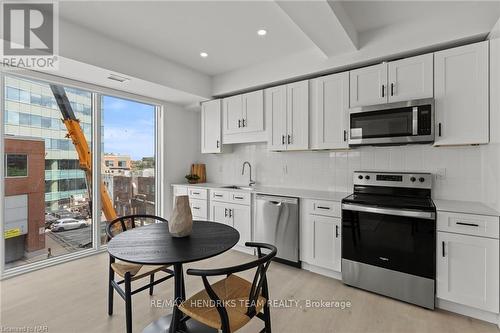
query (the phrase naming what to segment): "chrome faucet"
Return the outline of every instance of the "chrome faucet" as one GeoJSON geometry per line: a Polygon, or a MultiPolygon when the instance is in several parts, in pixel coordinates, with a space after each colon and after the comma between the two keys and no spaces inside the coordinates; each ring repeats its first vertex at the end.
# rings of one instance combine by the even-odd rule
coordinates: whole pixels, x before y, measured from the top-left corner
{"type": "Polygon", "coordinates": [[[249,169],[249,186],[253,186],[257,183],[253,180],[252,179],[252,169],[251,164],[247,161],[246,160],[243,164],[242,171],[242,175],[244,175],[245,170],[245,166],[248,165],[249,169]]]}

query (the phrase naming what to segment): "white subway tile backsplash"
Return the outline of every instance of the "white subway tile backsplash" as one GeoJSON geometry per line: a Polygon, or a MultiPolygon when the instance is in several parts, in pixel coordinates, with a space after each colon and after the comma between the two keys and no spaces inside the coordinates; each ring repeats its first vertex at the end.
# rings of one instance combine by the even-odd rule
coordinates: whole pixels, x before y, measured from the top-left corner
{"type": "Polygon", "coordinates": [[[244,184],[248,182],[248,174],[241,175],[242,162],[251,161],[254,180],[260,185],[289,187],[350,192],[353,186],[352,175],[355,170],[406,171],[422,171],[436,173],[438,169],[447,169],[444,179],[434,179],[433,197],[445,199],[496,202],[497,191],[493,185],[497,178],[490,185],[488,179],[499,176],[497,167],[500,163],[500,156],[490,154],[494,149],[483,146],[457,147],[434,147],[430,145],[413,145],[389,147],[362,147],[344,151],[269,152],[265,143],[254,144],[234,145],[232,153],[216,155],[203,155],[202,160],[206,163],[208,181],[213,182],[233,184],[244,184]]]}

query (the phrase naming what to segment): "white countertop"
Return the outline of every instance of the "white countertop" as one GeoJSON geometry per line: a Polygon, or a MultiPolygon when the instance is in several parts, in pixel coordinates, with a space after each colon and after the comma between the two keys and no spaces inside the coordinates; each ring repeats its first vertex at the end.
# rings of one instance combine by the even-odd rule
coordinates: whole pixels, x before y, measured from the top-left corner
{"type": "MultiPolygon", "coordinates": [[[[201,183],[199,184],[172,184],[172,186],[185,186],[201,188],[224,190],[239,191],[260,194],[287,196],[308,199],[330,200],[340,202],[345,197],[346,197],[352,193],[345,192],[325,191],[305,189],[281,187],[260,186],[258,185],[251,190],[239,189],[225,189],[221,187],[227,184],[207,183],[201,183]]],[[[244,187],[246,185],[240,185],[244,187]]]]}
{"type": "Polygon", "coordinates": [[[479,202],[461,201],[451,200],[433,199],[437,211],[442,211],[453,212],[474,214],[496,216],[500,216],[499,212],[483,203],[479,202]]]}

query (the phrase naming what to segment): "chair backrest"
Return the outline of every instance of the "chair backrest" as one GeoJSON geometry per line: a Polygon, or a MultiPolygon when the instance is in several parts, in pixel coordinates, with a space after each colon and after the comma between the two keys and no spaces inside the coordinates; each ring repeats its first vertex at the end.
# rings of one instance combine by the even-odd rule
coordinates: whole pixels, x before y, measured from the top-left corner
{"type": "Polygon", "coordinates": [[[154,215],[142,214],[137,214],[135,215],[128,215],[119,217],[113,220],[107,224],[106,229],[106,233],[108,237],[108,241],[118,234],[125,231],[129,229],[135,228],[137,223],[136,222],[142,219],[147,219],[154,220],[154,223],[169,223],[166,219],[154,215]]]}
{"type": "MultiPolygon", "coordinates": [[[[240,272],[249,270],[255,268],[257,268],[253,279],[251,289],[248,298],[249,307],[247,309],[247,315],[251,318],[257,314],[256,309],[258,298],[262,293],[268,302],[268,294],[266,273],[272,259],[276,256],[277,250],[275,246],[269,244],[261,243],[248,242],[244,245],[251,247],[256,247],[258,256],[256,260],[235,266],[217,269],[188,269],[186,273],[189,275],[201,276],[206,290],[212,300],[219,301],[218,297],[209,284],[207,277],[210,276],[229,275],[240,272]],[[266,249],[270,253],[264,254],[261,249],[266,249]]],[[[218,308],[220,314],[222,313],[218,308]]]]}

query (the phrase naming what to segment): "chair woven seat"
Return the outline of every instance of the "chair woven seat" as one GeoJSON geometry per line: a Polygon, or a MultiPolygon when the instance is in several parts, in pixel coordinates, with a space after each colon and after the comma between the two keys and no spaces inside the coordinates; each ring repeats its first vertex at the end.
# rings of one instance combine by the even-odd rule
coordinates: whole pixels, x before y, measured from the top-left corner
{"type": "MultiPolygon", "coordinates": [[[[214,291],[222,302],[223,302],[228,315],[231,332],[235,331],[242,327],[252,319],[247,314],[248,304],[252,283],[244,279],[233,274],[211,285],[214,291]]],[[[210,298],[206,290],[202,290],[185,301],[178,308],[188,316],[206,325],[216,329],[221,329],[221,319],[214,302],[210,298]]],[[[261,311],[266,301],[265,297],[259,296],[256,305],[256,313],[261,311]]]]}
{"type": "Polygon", "coordinates": [[[113,271],[123,278],[125,277],[125,273],[130,272],[131,277],[131,281],[137,280],[150,275],[153,273],[160,271],[170,266],[158,265],[143,265],[125,262],[116,262],[111,264],[113,271]]]}

